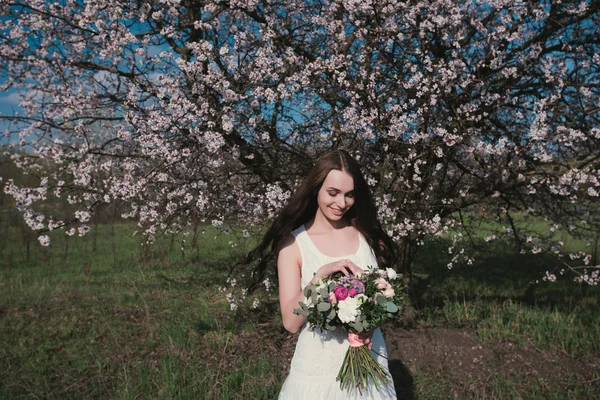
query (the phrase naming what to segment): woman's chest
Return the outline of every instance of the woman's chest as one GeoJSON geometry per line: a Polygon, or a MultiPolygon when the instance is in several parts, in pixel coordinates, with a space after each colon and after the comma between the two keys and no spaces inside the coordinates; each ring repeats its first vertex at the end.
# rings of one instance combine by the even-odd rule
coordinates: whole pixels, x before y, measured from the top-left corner
{"type": "Polygon", "coordinates": [[[361,246],[359,232],[352,232],[345,234],[331,235],[319,234],[309,235],[309,239],[318,251],[320,253],[328,257],[348,257],[357,254],[359,251],[361,246]]]}

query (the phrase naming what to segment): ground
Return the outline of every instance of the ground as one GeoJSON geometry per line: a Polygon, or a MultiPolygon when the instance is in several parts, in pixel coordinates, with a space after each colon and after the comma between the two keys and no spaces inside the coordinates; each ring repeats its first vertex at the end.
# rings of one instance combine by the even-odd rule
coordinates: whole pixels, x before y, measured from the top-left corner
{"type": "MultiPolygon", "coordinates": [[[[389,354],[389,365],[399,399],[453,398],[458,399],[471,398],[492,399],[515,398],[497,386],[499,381],[503,381],[503,385],[539,386],[540,398],[569,386],[592,385],[595,389],[596,393],[600,393],[600,380],[596,374],[600,367],[598,356],[588,355],[575,359],[557,351],[541,351],[532,346],[515,344],[510,342],[482,343],[477,337],[476,330],[471,328],[447,328],[429,327],[407,328],[387,324],[384,330],[389,354]],[[423,385],[439,385],[439,388],[423,387],[423,385]],[[538,385],[532,385],[531,379],[536,381],[538,385]]],[[[287,374],[297,338],[281,330],[273,342],[272,351],[279,352],[282,371],[287,374]]],[[[526,388],[515,388],[516,392],[526,388]]]]}

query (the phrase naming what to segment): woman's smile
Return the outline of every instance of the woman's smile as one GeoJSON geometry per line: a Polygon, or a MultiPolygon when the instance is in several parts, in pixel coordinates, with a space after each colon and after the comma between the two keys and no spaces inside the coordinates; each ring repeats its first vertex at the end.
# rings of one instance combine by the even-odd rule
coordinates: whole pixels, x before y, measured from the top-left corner
{"type": "Polygon", "coordinates": [[[336,207],[330,206],[329,208],[331,209],[334,215],[339,216],[343,215],[343,214],[345,211],[345,209],[340,209],[336,207]]]}

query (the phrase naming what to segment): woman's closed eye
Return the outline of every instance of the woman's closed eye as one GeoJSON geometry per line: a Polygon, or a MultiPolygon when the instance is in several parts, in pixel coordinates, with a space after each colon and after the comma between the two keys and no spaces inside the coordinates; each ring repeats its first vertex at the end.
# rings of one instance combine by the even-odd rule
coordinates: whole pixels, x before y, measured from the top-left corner
{"type": "MultiPolygon", "coordinates": [[[[328,192],[328,193],[331,197],[335,197],[342,192],[328,192]]],[[[352,192],[350,192],[345,194],[345,197],[350,198],[354,198],[354,193],[352,192]]]]}

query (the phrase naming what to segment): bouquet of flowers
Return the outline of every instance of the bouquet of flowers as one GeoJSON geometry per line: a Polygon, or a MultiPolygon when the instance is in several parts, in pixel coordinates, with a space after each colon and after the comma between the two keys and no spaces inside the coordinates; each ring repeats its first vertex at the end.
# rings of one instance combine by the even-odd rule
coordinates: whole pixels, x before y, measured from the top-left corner
{"type": "Polygon", "coordinates": [[[359,276],[345,276],[341,273],[337,273],[304,288],[304,301],[300,303],[300,309],[295,309],[294,313],[307,316],[307,322],[311,328],[332,331],[340,329],[348,333],[350,345],[340,369],[337,378],[342,389],[351,390],[356,387],[361,393],[368,385],[370,379],[378,390],[380,385],[390,383],[391,379],[388,372],[374,359],[370,352],[371,348],[370,338],[373,330],[388,321],[400,318],[402,310],[407,306],[408,302],[404,295],[403,286],[396,271],[390,268],[386,269],[373,268],[365,271],[359,276]]]}

